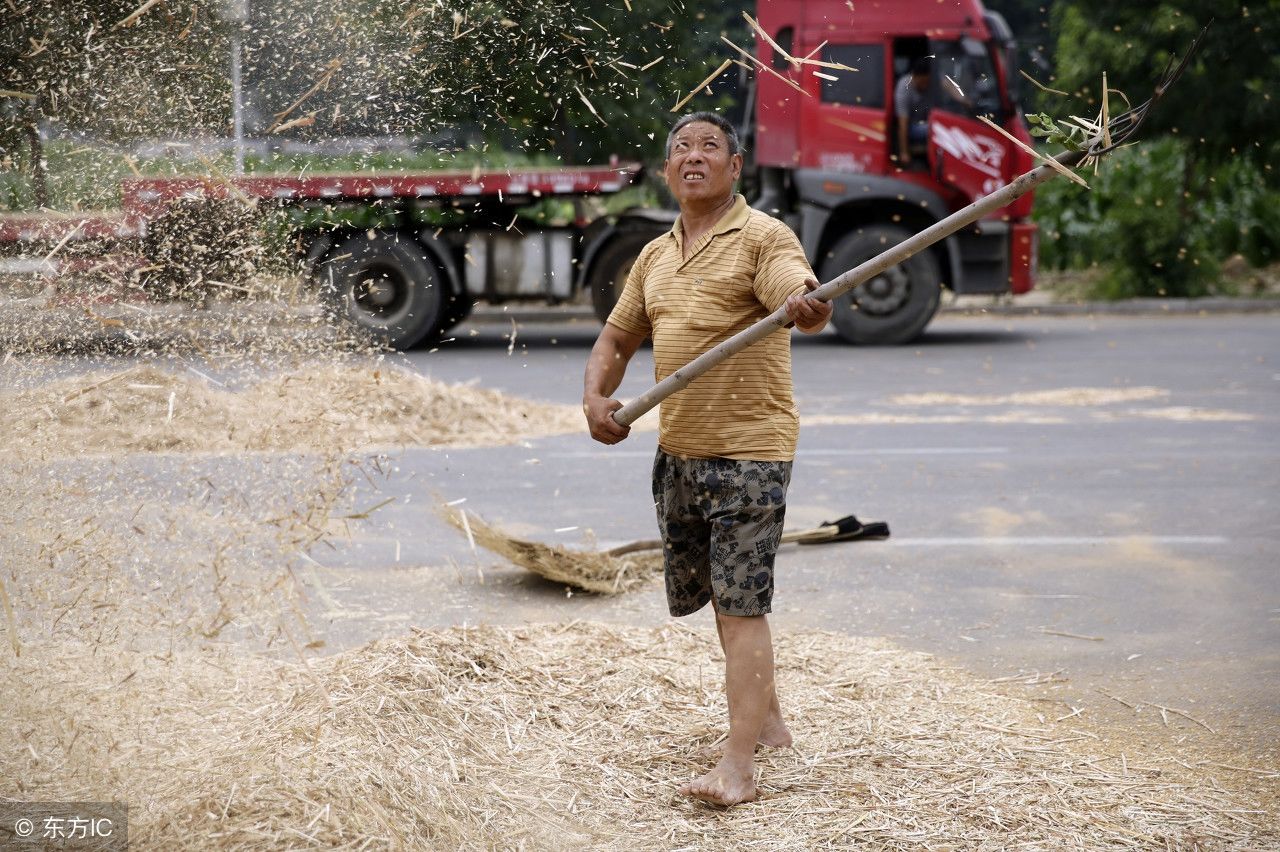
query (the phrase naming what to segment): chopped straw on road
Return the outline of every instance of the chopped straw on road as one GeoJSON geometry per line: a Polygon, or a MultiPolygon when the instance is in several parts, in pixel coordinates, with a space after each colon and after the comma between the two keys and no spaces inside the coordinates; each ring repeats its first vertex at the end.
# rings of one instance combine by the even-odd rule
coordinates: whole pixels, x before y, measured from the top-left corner
{"type": "Polygon", "coordinates": [[[242,450],[357,450],[369,447],[407,445],[488,446],[584,428],[579,408],[517,399],[492,390],[440,382],[393,367],[320,366],[272,376],[237,392],[190,368],[174,371],[146,365],[125,370],[62,379],[31,389],[0,394],[0,422],[9,440],[35,441],[55,454],[176,451],[219,452],[242,450]]]}
{"type": "Polygon", "coordinates": [[[678,785],[707,769],[725,719],[720,681],[709,653],[715,635],[672,625],[648,629],[578,624],[420,631],[308,663],[274,662],[224,651],[102,653],[66,645],[27,648],[20,659],[4,654],[7,695],[0,769],[22,799],[128,801],[135,849],[268,849],[312,845],[347,848],[590,849],[860,848],[895,849],[1265,848],[1278,841],[1274,820],[1245,797],[1225,791],[1164,759],[1111,753],[1067,724],[1039,723],[1023,701],[999,695],[924,656],[881,641],[818,633],[784,633],[777,642],[780,691],[796,737],[796,749],[761,751],[761,801],[723,812],[678,796],[678,785]]]}

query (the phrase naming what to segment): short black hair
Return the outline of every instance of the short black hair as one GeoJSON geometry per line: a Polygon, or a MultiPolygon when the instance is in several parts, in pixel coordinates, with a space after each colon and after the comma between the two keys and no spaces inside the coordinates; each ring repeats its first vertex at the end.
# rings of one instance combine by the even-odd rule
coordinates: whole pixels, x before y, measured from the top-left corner
{"type": "Polygon", "coordinates": [[[932,70],[932,62],[930,57],[922,57],[915,60],[911,66],[911,72],[912,76],[920,75],[931,76],[932,70]]]}
{"type": "Polygon", "coordinates": [[[671,129],[667,138],[664,155],[665,159],[669,159],[675,135],[684,127],[692,123],[699,122],[709,123],[721,130],[726,138],[730,156],[743,152],[736,127],[727,119],[720,114],[708,111],[701,111],[689,114],[678,119],[671,129]]]}

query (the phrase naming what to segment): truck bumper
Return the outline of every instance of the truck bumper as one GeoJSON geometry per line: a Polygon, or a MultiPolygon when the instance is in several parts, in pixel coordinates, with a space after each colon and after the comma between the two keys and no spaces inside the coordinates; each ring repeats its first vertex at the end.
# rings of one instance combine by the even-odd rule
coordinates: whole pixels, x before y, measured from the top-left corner
{"type": "Polygon", "coordinates": [[[1037,261],[1037,226],[1032,222],[1009,223],[996,221],[983,221],[953,237],[960,264],[959,274],[953,282],[954,291],[961,295],[1024,293],[1032,289],[1037,261]]]}

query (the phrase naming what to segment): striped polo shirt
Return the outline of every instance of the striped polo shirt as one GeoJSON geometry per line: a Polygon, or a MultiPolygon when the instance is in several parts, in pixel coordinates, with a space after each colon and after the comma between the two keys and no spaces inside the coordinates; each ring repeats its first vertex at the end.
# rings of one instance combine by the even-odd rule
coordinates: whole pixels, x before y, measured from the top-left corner
{"type": "MultiPolygon", "coordinates": [[[[683,260],[682,221],[678,218],[670,231],[643,247],[608,322],[621,330],[652,338],[656,379],[660,381],[706,351],[781,307],[791,294],[805,291],[804,280],[814,276],[796,235],[783,223],[749,207],[743,195],[737,195],[734,206],[697,242],[688,260],[683,260]]],[[[794,457],[799,421],[792,394],[789,329],[780,329],[731,357],[660,403],[659,445],[665,452],[685,457],[788,462],[794,457]]]]}

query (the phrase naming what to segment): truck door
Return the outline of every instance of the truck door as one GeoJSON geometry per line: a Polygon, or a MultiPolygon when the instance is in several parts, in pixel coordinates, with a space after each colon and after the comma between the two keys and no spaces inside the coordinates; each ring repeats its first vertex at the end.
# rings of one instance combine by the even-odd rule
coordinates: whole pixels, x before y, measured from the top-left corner
{"type": "Polygon", "coordinates": [[[805,99],[800,165],[816,169],[861,173],[884,174],[888,169],[887,159],[889,131],[886,122],[886,70],[885,47],[883,43],[834,43],[822,46],[821,59],[826,62],[858,69],[854,72],[823,67],[818,99],[805,99]]]}
{"type": "Polygon", "coordinates": [[[977,116],[985,115],[999,124],[1004,124],[997,80],[986,45],[975,39],[966,37],[955,40],[936,40],[929,43],[935,57],[931,85],[930,140],[928,155],[931,170],[940,182],[955,189],[971,201],[991,193],[1012,179],[1012,164],[1007,141],[988,126],[977,120],[977,116]]]}

